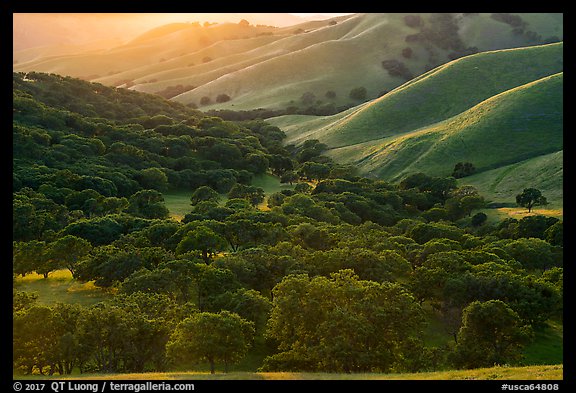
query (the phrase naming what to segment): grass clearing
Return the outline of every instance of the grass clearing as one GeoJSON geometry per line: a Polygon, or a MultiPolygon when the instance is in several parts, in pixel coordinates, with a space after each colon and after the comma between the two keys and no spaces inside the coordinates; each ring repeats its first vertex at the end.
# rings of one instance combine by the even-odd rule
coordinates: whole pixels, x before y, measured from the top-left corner
{"type": "Polygon", "coordinates": [[[190,198],[192,194],[193,190],[172,190],[163,193],[165,205],[168,209],[170,213],[170,217],[174,219],[179,221],[183,219],[186,214],[191,212],[192,208],[190,198]]]}
{"type": "Polygon", "coordinates": [[[263,174],[261,175],[255,176],[252,182],[252,185],[263,189],[265,194],[264,201],[257,206],[261,210],[265,211],[270,210],[267,204],[269,195],[284,190],[294,189],[294,185],[284,184],[280,183],[280,179],[278,177],[268,174],[263,174]]]}
{"type": "Polygon", "coordinates": [[[528,216],[542,215],[546,216],[555,217],[561,219],[563,218],[563,209],[548,209],[544,208],[540,209],[533,209],[529,213],[526,208],[511,208],[505,207],[503,208],[499,208],[497,209],[500,214],[513,218],[518,219],[518,220],[528,216]]]}
{"type": "Polygon", "coordinates": [[[293,189],[294,187],[293,185],[285,184],[280,183],[279,178],[270,174],[261,174],[263,175],[258,175],[254,177],[251,184],[254,186],[259,187],[263,189],[266,195],[267,195],[284,190],[289,189],[293,189]]]}
{"type": "MultiPolygon", "coordinates": [[[[169,211],[170,217],[179,221],[183,219],[185,215],[191,212],[192,208],[190,198],[194,190],[172,190],[163,193],[165,204],[169,211]]],[[[283,184],[281,183],[279,178],[270,174],[263,174],[254,176],[251,185],[262,188],[265,193],[265,200],[257,206],[261,210],[269,210],[267,203],[268,196],[276,192],[279,192],[283,190],[293,189],[295,185],[283,184]]],[[[225,204],[228,199],[226,194],[220,194],[220,204],[225,204]]]]}

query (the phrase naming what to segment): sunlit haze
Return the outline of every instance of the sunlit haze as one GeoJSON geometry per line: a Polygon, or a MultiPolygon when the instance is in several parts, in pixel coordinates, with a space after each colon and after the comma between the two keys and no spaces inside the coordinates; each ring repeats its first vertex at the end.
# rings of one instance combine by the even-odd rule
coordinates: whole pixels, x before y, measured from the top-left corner
{"type": "Polygon", "coordinates": [[[156,14],[146,13],[30,13],[20,14],[16,13],[13,17],[13,51],[40,46],[92,44],[94,49],[105,48],[111,45],[123,43],[152,28],[171,23],[201,22],[222,23],[236,23],[243,19],[253,24],[262,24],[280,27],[294,25],[310,20],[320,20],[348,14],[322,13],[162,13],[156,14]]]}

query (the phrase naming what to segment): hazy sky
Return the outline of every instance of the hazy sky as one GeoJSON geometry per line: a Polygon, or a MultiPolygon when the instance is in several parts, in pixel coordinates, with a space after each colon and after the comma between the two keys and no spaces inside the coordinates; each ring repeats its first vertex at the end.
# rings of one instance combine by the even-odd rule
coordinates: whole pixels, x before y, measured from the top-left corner
{"type": "Polygon", "coordinates": [[[346,15],[350,15],[352,13],[290,13],[293,15],[300,16],[304,18],[307,18],[313,16],[320,16],[328,18],[346,15]]]}
{"type": "Polygon", "coordinates": [[[176,13],[56,13],[14,13],[13,18],[13,51],[34,47],[50,45],[72,45],[107,40],[126,41],[150,29],[167,23],[184,22],[212,22],[221,23],[228,22],[237,23],[243,18],[254,24],[265,24],[281,27],[294,25],[312,19],[325,19],[349,14],[344,13],[176,13]]]}

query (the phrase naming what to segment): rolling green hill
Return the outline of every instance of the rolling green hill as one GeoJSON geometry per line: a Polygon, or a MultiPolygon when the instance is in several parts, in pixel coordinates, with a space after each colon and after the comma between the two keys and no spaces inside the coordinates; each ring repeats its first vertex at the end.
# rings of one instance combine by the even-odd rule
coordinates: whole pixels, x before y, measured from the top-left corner
{"type": "Polygon", "coordinates": [[[84,51],[58,56],[41,56],[31,61],[19,60],[20,53],[14,53],[14,71],[40,71],[80,77],[107,85],[124,86],[150,93],[157,93],[174,86],[182,86],[181,94],[172,98],[181,103],[199,105],[204,96],[211,102],[201,108],[246,110],[258,108],[306,107],[311,104],[300,102],[304,93],[314,94],[313,105],[328,105],[336,108],[355,105],[361,102],[348,97],[351,89],[363,87],[367,90],[366,99],[372,99],[433,68],[465,54],[553,42],[562,40],[562,14],[453,14],[401,13],[381,14],[367,13],[279,28],[268,26],[225,23],[207,26],[182,23],[160,26],[123,45],[96,52],[84,51]],[[229,96],[231,101],[217,102],[216,97],[223,94],[229,96]]]}
{"type": "MultiPolygon", "coordinates": [[[[563,140],[562,106],[563,74],[559,73],[501,93],[447,120],[394,137],[363,145],[362,149],[352,146],[342,148],[361,155],[355,162],[365,173],[384,178],[397,180],[409,173],[424,172],[435,175],[449,175],[457,162],[472,162],[479,172],[518,162],[529,158],[562,150],[563,140]]],[[[338,150],[333,150],[330,155],[338,159],[338,150]]]]}
{"type": "MultiPolygon", "coordinates": [[[[561,160],[554,160],[555,172],[550,176],[534,176],[534,169],[524,161],[560,152],[563,148],[563,42],[545,45],[485,52],[458,59],[428,72],[406,83],[380,98],[332,116],[322,117],[298,115],[281,116],[267,121],[282,128],[288,136],[288,142],[297,144],[307,139],[317,139],[331,147],[327,155],[339,162],[353,164],[362,174],[397,181],[407,174],[420,171],[437,176],[448,176],[457,162],[472,162],[480,174],[488,170],[483,180],[475,181],[480,190],[499,200],[513,201],[516,194],[528,186],[543,188],[556,200],[561,200],[562,178],[561,160]],[[506,179],[496,184],[493,176],[506,179]]],[[[537,160],[541,164],[547,162],[545,158],[537,160]]]]}
{"type": "Polygon", "coordinates": [[[305,39],[300,35],[287,37],[257,51],[262,51],[277,47],[288,48],[288,51],[236,71],[174,98],[181,103],[198,102],[204,96],[213,98],[211,108],[248,109],[263,107],[305,106],[300,99],[304,93],[311,92],[321,104],[332,104],[336,106],[358,103],[349,97],[349,92],[356,87],[366,87],[368,98],[373,98],[393,89],[415,76],[448,61],[455,52],[454,47],[475,48],[479,51],[516,47],[529,44],[506,30],[509,26],[505,24],[498,29],[499,40],[489,43],[476,39],[501,22],[494,21],[489,14],[456,18],[452,21],[464,34],[458,44],[450,42],[436,31],[451,25],[432,14],[421,14],[422,23],[432,31],[429,37],[410,41],[409,37],[420,34],[418,28],[408,26],[404,20],[409,14],[360,14],[336,24],[326,26],[305,33],[305,39]],[[406,68],[405,73],[391,74],[383,68],[382,61],[395,61],[406,68]],[[218,105],[213,99],[223,92],[232,97],[231,101],[218,105]],[[328,91],[335,92],[335,98],[325,98],[328,91]],[[471,35],[472,25],[476,33],[471,35]],[[411,54],[403,53],[408,48],[411,54]]]}
{"type": "Polygon", "coordinates": [[[527,160],[490,170],[461,179],[462,183],[472,185],[479,189],[485,190],[483,194],[488,200],[508,200],[513,201],[521,188],[532,183],[536,188],[540,189],[547,199],[550,207],[556,207],[557,204],[562,202],[563,196],[563,188],[561,187],[563,180],[563,151],[559,151],[552,153],[532,158],[527,160]]]}
{"type": "Polygon", "coordinates": [[[497,94],[555,73],[561,72],[563,68],[563,42],[540,46],[486,52],[465,57],[436,68],[404,84],[381,98],[342,113],[322,119],[312,116],[300,118],[301,122],[291,120],[284,122],[289,141],[295,143],[312,138],[319,139],[333,148],[364,142],[404,133],[448,119],[497,94]],[[311,123],[303,123],[308,118],[311,123]]]}

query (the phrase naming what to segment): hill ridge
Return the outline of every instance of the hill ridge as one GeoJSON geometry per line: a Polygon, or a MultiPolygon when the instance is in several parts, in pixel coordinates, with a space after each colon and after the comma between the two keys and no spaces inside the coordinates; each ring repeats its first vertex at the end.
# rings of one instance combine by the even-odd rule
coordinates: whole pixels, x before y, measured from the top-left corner
{"type": "MultiPolygon", "coordinates": [[[[437,122],[440,115],[442,120],[447,119],[496,94],[557,72],[563,68],[556,56],[561,56],[563,43],[486,52],[468,56],[438,67],[400,86],[383,96],[360,106],[348,116],[332,115],[335,120],[317,130],[321,140],[332,148],[341,147],[352,143],[372,140],[402,132],[402,130],[411,131],[437,122]],[[525,60],[529,60],[529,66],[533,67],[538,61],[542,62],[534,73],[519,72],[527,66],[523,63],[506,72],[511,77],[503,81],[501,86],[486,86],[485,80],[481,79],[474,80],[473,77],[454,75],[461,68],[480,67],[473,62],[485,62],[494,55],[505,57],[517,58],[516,54],[522,54],[525,60]],[[346,127],[364,128],[362,134],[347,135],[339,133],[339,128],[346,127]],[[360,126],[350,123],[356,116],[363,116],[360,126]],[[330,138],[329,132],[337,133],[345,136],[330,138]],[[470,95],[462,97],[461,89],[466,88],[470,95]],[[535,57],[534,52],[548,52],[540,56],[541,60],[535,57]],[[457,77],[465,80],[460,83],[453,81],[457,77]],[[473,86],[463,86],[463,83],[473,83],[473,86]],[[409,89],[421,89],[416,92],[409,89]],[[454,99],[449,98],[458,94],[454,99]]],[[[504,58],[500,62],[504,64],[501,68],[505,67],[511,60],[504,58]]],[[[293,135],[289,136],[290,142],[298,142],[298,138],[293,135]]]]}
{"type": "MultiPolygon", "coordinates": [[[[107,85],[122,86],[149,93],[158,93],[180,84],[189,92],[172,98],[179,102],[208,109],[249,110],[259,108],[271,109],[305,105],[299,99],[305,93],[311,91],[326,105],[333,104],[337,109],[358,104],[348,97],[348,91],[359,86],[367,88],[367,99],[373,99],[411,79],[468,51],[481,51],[539,44],[548,40],[562,40],[562,14],[512,14],[523,22],[530,35],[515,33],[512,26],[488,13],[471,14],[403,13],[362,13],[277,28],[239,25],[231,23],[197,28],[199,36],[190,35],[194,28],[181,25],[168,25],[157,29],[168,31],[158,37],[158,31],[150,30],[139,37],[149,35],[154,38],[138,45],[133,42],[98,54],[78,53],[84,56],[62,56],[47,61],[41,59],[14,65],[14,71],[28,71],[51,72],[96,81],[107,85]],[[392,75],[382,66],[382,61],[394,61],[407,67],[404,75],[392,75]],[[249,38],[267,37],[248,54],[244,46],[249,38]],[[215,51],[214,43],[227,42],[228,51],[215,51]],[[216,102],[218,94],[227,94],[232,99],[225,102],[216,102]],[[337,95],[327,100],[321,95],[332,89],[337,95]],[[285,55],[282,62],[259,61],[285,55]],[[229,57],[230,52],[246,55],[239,63],[240,57],[229,57]],[[268,84],[258,84],[262,76],[267,76],[268,84]],[[212,100],[207,104],[200,103],[204,95],[212,100]],[[442,34],[450,28],[454,34],[449,37],[442,34]],[[230,78],[214,80],[224,74],[230,74],[230,78]],[[237,71],[247,67],[253,68],[247,73],[237,71]],[[202,61],[204,57],[212,57],[205,65],[202,61]],[[488,34],[491,40],[481,38],[488,34]]],[[[14,52],[14,60],[19,61],[19,52],[14,52]]]]}
{"type": "MultiPolygon", "coordinates": [[[[563,71],[505,91],[489,98],[461,113],[445,120],[405,133],[387,142],[387,137],[368,142],[373,147],[365,147],[366,151],[360,159],[351,162],[366,165],[366,161],[372,160],[375,167],[386,167],[386,162],[375,162],[390,150],[406,154],[406,150],[400,147],[401,144],[419,140],[422,148],[427,150],[419,150],[417,161],[412,161],[399,172],[391,177],[396,180],[403,173],[414,171],[413,167],[420,162],[427,161],[430,173],[438,174],[438,169],[433,171],[434,167],[445,167],[444,172],[452,169],[444,160],[439,160],[440,164],[432,165],[431,160],[426,159],[429,153],[434,151],[439,144],[453,141],[455,137],[465,140],[460,133],[467,132],[478,124],[489,121],[493,113],[488,116],[486,112],[496,112],[499,116],[510,117],[517,113],[522,114],[522,110],[514,109],[523,105],[533,105],[533,101],[539,103],[547,99],[542,94],[555,94],[560,95],[563,83],[563,71]],[[424,139],[433,139],[434,143],[424,144],[424,139]],[[520,94],[529,95],[528,97],[519,97],[520,94]],[[384,141],[379,145],[378,140],[384,141]]],[[[528,150],[529,158],[560,150],[562,145],[561,102],[551,104],[557,106],[554,112],[554,107],[550,108],[550,113],[543,112],[539,115],[548,115],[558,121],[554,140],[550,141],[541,148],[528,150]]],[[[476,163],[477,171],[492,169],[498,166],[510,163],[510,156],[486,165],[476,163]]],[[[466,148],[461,158],[479,156],[474,152],[482,145],[472,144],[473,148],[466,148]]],[[[535,120],[530,113],[523,114],[528,122],[535,120]]],[[[521,146],[521,140],[515,139],[509,139],[508,144],[515,143],[521,146]]],[[[549,138],[553,135],[540,135],[540,138],[549,138]]],[[[387,174],[396,173],[388,167],[387,174]]],[[[389,178],[379,171],[378,176],[389,178]]],[[[374,174],[375,169],[369,169],[368,173],[374,174]]],[[[516,156],[514,162],[519,160],[522,156],[516,156]]],[[[329,155],[334,156],[333,150],[329,155]]]]}

